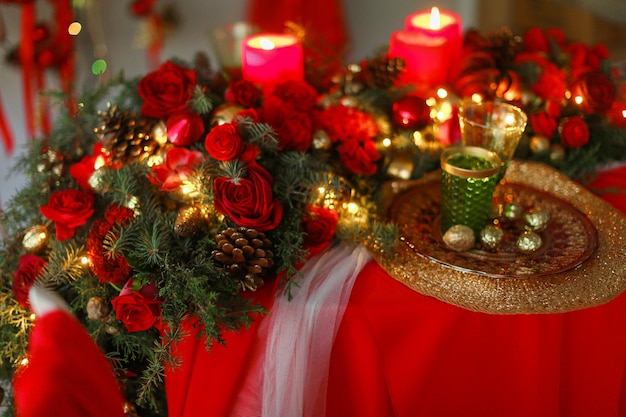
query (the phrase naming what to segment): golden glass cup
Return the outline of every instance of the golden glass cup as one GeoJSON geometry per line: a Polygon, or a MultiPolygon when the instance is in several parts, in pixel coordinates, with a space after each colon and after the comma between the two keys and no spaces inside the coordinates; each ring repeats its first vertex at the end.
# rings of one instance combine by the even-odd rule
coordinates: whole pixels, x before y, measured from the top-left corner
{"type": "Polygon", "coordinates": [[[490,101],[475,102],[467,99],[460,104],[458,114],[463,145],[481,147],[497,153],[500,158],[502,165],[500,177],[504,175],[507,166],[514,154],[527,123],[527,116],[518,106],[502,102],[490,101]]]}

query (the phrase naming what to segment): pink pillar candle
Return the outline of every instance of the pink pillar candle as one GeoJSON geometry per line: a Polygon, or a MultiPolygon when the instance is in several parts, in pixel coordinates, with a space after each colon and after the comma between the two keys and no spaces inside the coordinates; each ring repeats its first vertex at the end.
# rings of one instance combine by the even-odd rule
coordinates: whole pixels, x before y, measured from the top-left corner
{"type": "Polygon", "coordinates": [[[261,86],[263,91],[270,92],[278,83],[290,80],[304,80],[303,52],[300,40],[296,36],[285,34],[260,34],[246,37],[242,44],[242,72],[243,78],[261,86]]]}
{"type": "Polygon", "coordinates": [[[389,52],[390,56],[403,58],[405,62],[405,72],[400,81],[404,83],[416,84],[426,87],[434,87],[447,83],[452,65],[459,58],[463,42],[461,20],[459,16],[453,13],[434,8],[429,11],[422,11],[406,17],[404,30],[394,32],[390,39],[389,52]]]}

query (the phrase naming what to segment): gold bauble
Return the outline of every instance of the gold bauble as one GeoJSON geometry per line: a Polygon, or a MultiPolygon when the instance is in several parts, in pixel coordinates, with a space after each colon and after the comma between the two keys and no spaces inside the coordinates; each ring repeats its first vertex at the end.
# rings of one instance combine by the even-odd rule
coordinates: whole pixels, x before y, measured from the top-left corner
{"type": "Polygon", "coordinates": [[[91,297],[87,303],[86,309],[88,318],[94,320],[101,320],[105,318],[110,314],[111,310],[108,304],[100,297],[91,297]]]}
{"type": "Polygon", "coordinates": [[[497,249],[504,237],[504,233],[502,229],[494,225],[488,225],[480,232],[480,239],[484,247],[488,249],[493,250],[497,249]]]}
{"type": "Polygon", "coordinates": [[[503,214],[506,219],[514,221],[521,219],[524,213],[524,208],[520,203],[514,202],[505,203],[503,207],[503,214]]]}
{"type": "Polygon", "coordinates": [[[451,227],[447,230],[443,237],[444,242],[448,248],[458,252],[462,252],[466,251],[470,249],[474,246],[475,242],[475,236],[473,231],[470,227],[463,225],[458,224],[451,227]]]}
{"type": "Polygon", "coordinates": [[[200,231],[202,227],[206,226],[206,220],[200,208],[194,205],[185,205],[179,209],[175,220],[174,229],[177,234],[182,237],[191,237],[200,231]]]}
{"type": "Polygon", "coordinates": [[[525,254],[530,254],[538,250],[541,246],[543,242],[541,236],[535,232],[529,231],[525,231],[518,237],[517,242],[517,247],[519,251],[525,254]]]}
{"type": "Polygon", "coordinates": [[[526,228],[531,231],[540,232],[546,229],[550,220],[550,214],[547,210],[541,209],[532,209],[524,215],[524,220],[526,224],[526,228]]]}
{"type": "Polygon", "coordinates": [[[211,116],[210,125],[220,125],[232,122],[237,113],[245,109],[243,107],[234,103],[227,102],[217,107],[213,112],[211,116]]]}
{"type": "Polygon", "coordinates": [[[408,156],[406,152],[396,152],[392,154],[391,159],[387,167],[386,173],[389,177],[394,179],[409,180],[412,174],[415,167],[413,160],[408,156]]]}
{"type": "Polygon", "coordinates": [[[550,148],[550,160],[556,162],[561,161],[565,158],[566,152],[564,147],[560,144],[553,144],[550,148]]]}
{"type": "Polygon", "coordinates": [[[313,132],[311,145],[313,149],[326,150],[330,149],[332,142],[327,132],[321,129],[313,132]]]}
{"type": "Polygon", "coordinates": [[[532,153],[536,154],[540,154],[548,152],[550,147],[550,141],[547,137],[538,135],[534,136],[530,139],[530,149],[532,153]]]}
{"type": "Polygon", "coordinates": [[[49,235],[48,231],[46,227],[42,225],[37,225],[31,227],[25,231],[23,239],[22,244],[25,250],[29,253],[33,254],[41,252],[46,246],[48,241],[49,235]]]}

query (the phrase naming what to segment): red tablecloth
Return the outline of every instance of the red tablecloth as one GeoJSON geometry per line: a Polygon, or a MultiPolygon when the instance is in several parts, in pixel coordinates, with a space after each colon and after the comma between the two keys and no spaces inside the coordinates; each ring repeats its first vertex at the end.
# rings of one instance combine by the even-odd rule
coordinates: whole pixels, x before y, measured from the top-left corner
{"type": "MultiPolygon", "coordinates": [[[[417,293],[390,277],[374,262],[370,262],[361,272],[356,281],[331,353],[327,399],[327,416],[385,417],[390,416],[460,416],[605,417],[626,416],[626,292],[605,305],[569,313],[537,315],[492,315],[469,311],[417,293]]],[[[227,347],[216,346],[207,354],[203,342],[191,336],[178,347],[184,361],[182,368],[167,373],[166,386],[170,417],[229,416],[248,372],[251,359],[255,356],[258,320],[251,329],[226,335],[227,347]]],[[[602,174],[589,188],[626,188],[626,167],[602,174]]],[[[600,194],[626,213],[626,194],[600,194]]],[[[273,295],[272,288],[265,286],[255,297],[269,308],[273,295]]]]}

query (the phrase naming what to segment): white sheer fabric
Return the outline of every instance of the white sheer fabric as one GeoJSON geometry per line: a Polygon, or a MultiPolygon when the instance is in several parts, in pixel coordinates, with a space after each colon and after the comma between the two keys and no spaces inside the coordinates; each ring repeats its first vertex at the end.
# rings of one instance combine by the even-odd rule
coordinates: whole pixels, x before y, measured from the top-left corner
{"type": "Polygon", "coordinates": [[[275,417],[279,416],[302,417],[317,417],[325,415],[326,393],[330,354],[334,338],[341,321],[357,275],[370,259],[367,249],[362,246],[351,248],[335,246],[308,261],[301,270],[303,275],[299,280],[299,287],[294,289],[292,301],[282,294],[277,294],[269,316],[264,321],[259,331],[260,343],[260,354],[255,357],[251,376],[242,390],[236,406],[235,416],[275,417]]]}

